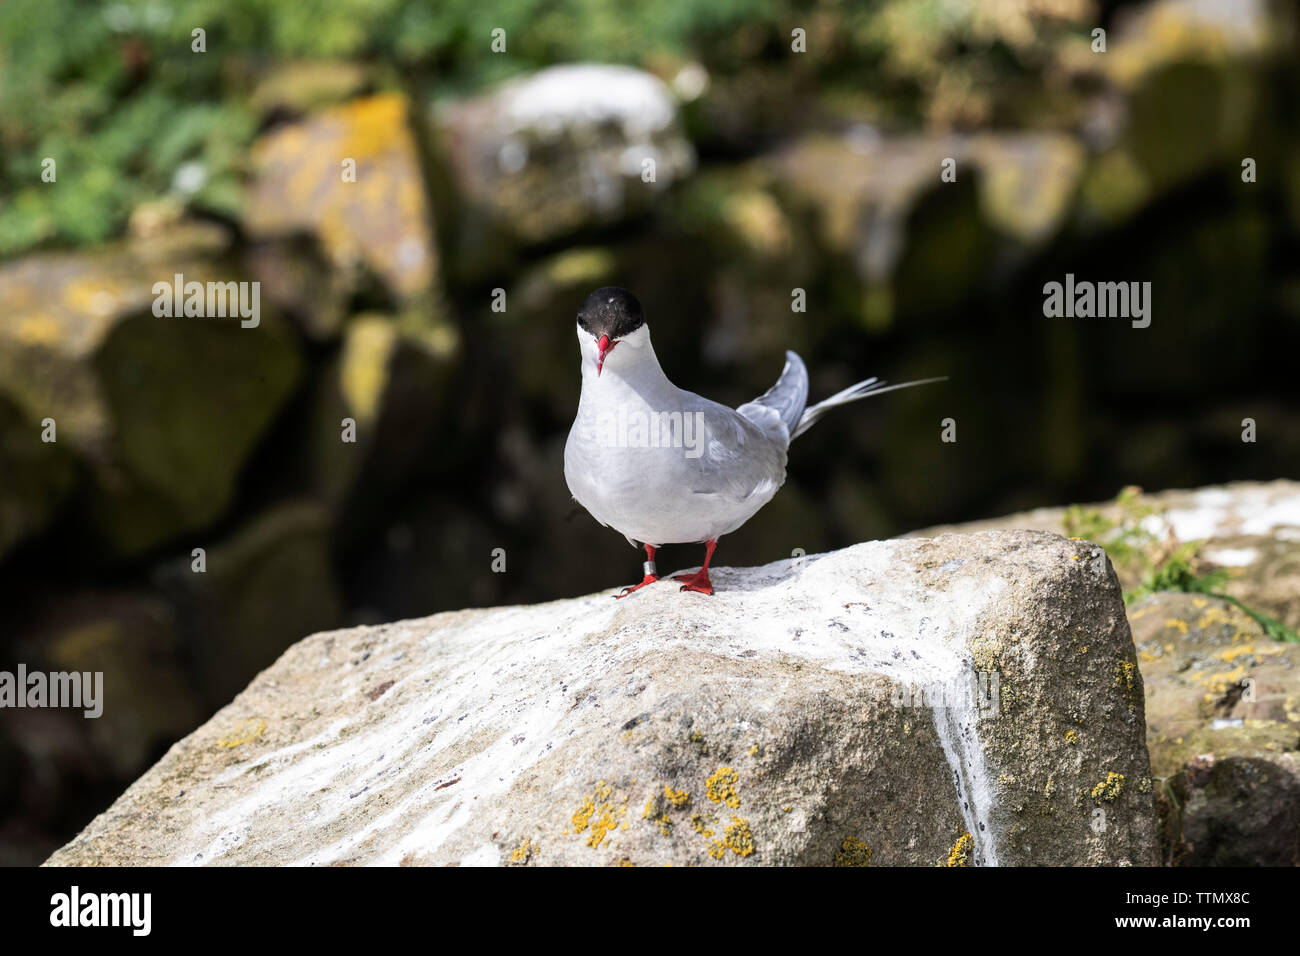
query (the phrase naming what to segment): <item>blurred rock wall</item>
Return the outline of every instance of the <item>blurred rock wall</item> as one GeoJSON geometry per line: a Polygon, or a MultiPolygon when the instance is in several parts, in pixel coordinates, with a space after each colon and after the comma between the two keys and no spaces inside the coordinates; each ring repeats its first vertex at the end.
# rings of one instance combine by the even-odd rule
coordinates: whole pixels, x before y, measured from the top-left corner
{"type": "MultiPolygon", "coordinates": [[[[729,72],[680,63],[656,72],[584,64],[551,68],[473,95],[449,95],[426,75],[386,85],[364,64],[280,64],[253,97],[264,126],[251,150],[239,218],[191,215],[170,197],[140,205],[121,239],[86,251],[37,251],[0,265],[0,657],[36,668],[104,670],[108,705],[98,722],[52,710],[0,713],[0,862],[34,862],[63,841],[164,751],[303,635],[335,626],[575,595],[634,579],[639,558],[570,501],[560,461],[579,386],[572,316],[590,288],[619,283],[642,298],[665,369],[676,382],[734,406],[767,388],[790,347],[806,357],[818,398],[863,377],[950,376],[947,385],[899,393],[840,412],[795,446],[787,486],[765,511],[720,546],[720,562],[746,565],[1036,505],[1105,498],[1130,481],[1152,488],[1300,474],[1300,257],[1300,136],[1294,12],[1281,5],[1164,0],[1107,11],[1108,51],[1090,50],[1088,4],[1007,4],[1037,17],[1027,35],[1011,19],[970,24],[996,50],[1030,64],[1038,84],[925,59],[924,32],[898,13],[895,69],[914,72],[931,96],[920,123],[900,123],[880,97],[826,91],[796,58],[762,49],[729,72]],[[1153,283],[1153,323],[1044,318],[1042,286],[1065,277],[1153,283]],[[155,316],[153,286],[178,274],[197,282],[259,282],[261,320],[155,316]],[[1240,441],[1245,417],[1258,422],[1258,442],[1240,441]],[[957,442],[939,441],[945,418],[955,419],[957,442]]],[[[694,549],[667,548],[663,568],[697,562],[694,549]]]]}

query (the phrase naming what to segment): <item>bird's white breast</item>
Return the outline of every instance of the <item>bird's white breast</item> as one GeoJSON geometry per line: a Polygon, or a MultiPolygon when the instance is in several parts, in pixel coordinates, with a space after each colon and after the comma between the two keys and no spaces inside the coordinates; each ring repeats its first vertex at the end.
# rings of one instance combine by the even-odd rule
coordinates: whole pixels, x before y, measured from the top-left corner
{"type": "Polygon", "coordinates": [[[647,342],[644,358],[615,372],[607,366],[600,377],[584,363],[582,395],[565,450],[565,475],[571,493],[598,521],[623,533],[628,539],[655,545],[696,542],[716,538],[740,526],[773,496],[785,478],[785,436],[772,436],[732,410],[675,387],[664,376],[647,342]]]}

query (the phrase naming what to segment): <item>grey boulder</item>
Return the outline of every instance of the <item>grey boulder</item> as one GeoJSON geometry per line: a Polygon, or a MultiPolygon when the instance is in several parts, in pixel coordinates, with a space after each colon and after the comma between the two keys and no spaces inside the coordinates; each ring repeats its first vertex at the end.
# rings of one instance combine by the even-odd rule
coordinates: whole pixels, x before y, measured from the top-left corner
{"type": "Polygon", "coordinates": [[[715,597],[683,593],[669,580],[617,602],[607,592],[540,605],[442,613],[431,618],[318,634],[299,642],[205,725],[182,742],[51,860],[50,864],[883,865],[1151,864],[1156,859],[1142,682],[1115,574],[1097,546],[1038,532],[990,532],[870,543],[754,568],[715,570],[715,597]]]}

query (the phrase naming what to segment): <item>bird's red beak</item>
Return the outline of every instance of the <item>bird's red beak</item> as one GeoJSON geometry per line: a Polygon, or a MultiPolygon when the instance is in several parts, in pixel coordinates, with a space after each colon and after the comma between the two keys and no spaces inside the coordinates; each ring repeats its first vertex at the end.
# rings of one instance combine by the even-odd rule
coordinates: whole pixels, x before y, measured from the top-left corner
{"type": "Polygon", "coordinates": [[[597,343],[598,352],[597,363],[597,371],[599,376],[605,360],[607,356],[617,344],[617,341],[611,342],[608,336],[602,335],[597,343]]]}

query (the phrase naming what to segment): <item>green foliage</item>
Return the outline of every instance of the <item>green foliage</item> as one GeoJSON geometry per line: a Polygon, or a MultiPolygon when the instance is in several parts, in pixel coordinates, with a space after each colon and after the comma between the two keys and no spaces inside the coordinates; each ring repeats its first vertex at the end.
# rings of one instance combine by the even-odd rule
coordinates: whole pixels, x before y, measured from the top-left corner
{"type": "MultiPolygon", "coordinates": [[[[742,76],[754,68],[778,68],[787,79],[816,74],[818,91],[887,92],[890,102],[922,104],[945,70],[987,59],[1000,47],[1038,49],[1037,32],[1056,37],[1069,19],[1042,18],[1028,0],[1010,0],[1021,28],[1011,41],[976,0],[858,5],[818,0],[265,0],[3,0],[0,14],[0,256],[37,246],[91,244],[119,233],[138,204],[168,196],[195,207],[233,215],[248,145],[264,119],[249,103],[258,82],[276,64],[299,60],[362,63],[377,86],[401,86],[423,77],[434,95],[475,88],[518,72],[571,61],[618,62],[671,72],[675,63],[700,60],[715,77],[742,76]],[[791,61],[791,28],[806,28],[810,53],[791,61]],[[57,186],[40,181],[43,158],[57,161],[57,186]],[[491,53],[492,31],[506,29],[507,52],[491,53]],[[193,52],[191,32],[204,29],[207,52],[193,52]]],[[[1038,67],[1003,63],[993,56],[992,66],[1003,73],[1032,74],[1038,67]]]]}
{"type": "Polygon", "coordinates": [[[1114,565],[1139,573],[1150,570],[1155,559],[1154,553],[1159,543],[1157,536],[1143,523],[1157,511],[1142,501],[1140,488],[1129,486],[1122,490],[1114,501],[1117,517],[1109,517],[1099,509],[1075,505],[1068,506],[1063,517],[1063,525],[1066,536],[1091,540],[1103,546],[1114,565]]]}
{"type": "Polygon", "coordinates": [[[708,4],[620,3],[609,0],[505,0],[490,4],[475,0],[302,0],[118,0],[110,4],[73,0],[5,0],[0,10],[0,190],[0,256],[43,244],[88,244],[120,233],[133,207],[170,194],[198,207],[233,214],[243,158],[260,121],[247,103],[259,75],[270,65],[292,59],[350,59],[381,65],[391,83],[414,68],[436,77],[441,91],[475,85],[556,61],[579,59],[643,63],[657,55],[687,56],[742,24],[772,17],[780,5],[770,0],[714,0],[708,4]],[[187,161],[196,163],[197,192],[176,181],[176,173],[187,161]],[[493,28],[507,29],[507,55],[493,55],[489,49],[493,28]],[[49,156],[57,163],[57,184],[41,181],[42,161],[49,156]],[[206,52],[192,51],[192,30],[204,28],[206,52]]]}
{"type": "Polygon", "coordinates": [[[1219,568],[1203,574],[1196,573],[1193,563],[1201,542],[1190,542],[1179,546],[1161,562],[1150,569],[1139,586],[1125,593],[1124,598],[1128,604],[1154,593],[1166,591],[1172,591],[1220,596],[1214,592],[1227,581],[1227,571],[1219,568]]]}
{"type": "Polygon", "coordinates": [[[1220,568],[1198,575],[1191,565],[1200,542],[1192,542],[1174,551],[1166,561],[1155,568],[1140,585],[1125,594],[1125,605],[1161,591],[1178,591],[1190,594],[1204,594],[1237,607],[1256,622],[1272,640],[1300,644],[1300,634],[1270,615],[1243,604],[1230,595],[1219,591],[1227,581],[1227,571],[1220,568]]]}
{"type": "Polygon", "coordinates": [[[0,255],[45,243],[97,243],[119,231],[134,206],[172,192],[175,172],[187,160],[203,160],[203,182],[190,198],[196,205],[227,211],[240,157],[255,128],[254,119],[236,98],[227,97],[222,58],[190,52],[189,22],[159,3],[128,2],[102,6],[69,0],[8,0],[0,6],[0,34],[8,41],[0,58],[0,255]],[[57,183],[42,182],[42,163],[47,156],[56,162],[57,183]]]}
{"type": "Polygon", "coordinates": [[[1249,606],[1219,590],[1226,583],[1228,576],[1226,569],[1218,568],[1202,574],[1195,573],[1193,562],[1200,542],[1193,542],[1179,546],[1163,563],[1152,569],[1141,585],[1123,595],[1127,605],[1143,597],[1162,591],[1172,591],[1200,594],[1218,599],[1234,605],[1258,623],[1268,637],[1274,640],[1300,643],[1300,634],[1275,618],[1249,606]]]}

